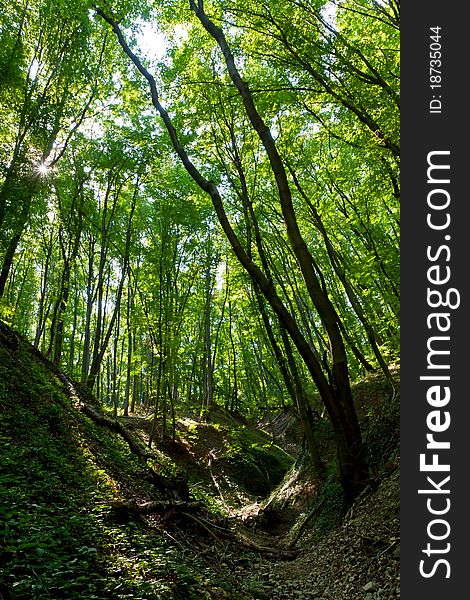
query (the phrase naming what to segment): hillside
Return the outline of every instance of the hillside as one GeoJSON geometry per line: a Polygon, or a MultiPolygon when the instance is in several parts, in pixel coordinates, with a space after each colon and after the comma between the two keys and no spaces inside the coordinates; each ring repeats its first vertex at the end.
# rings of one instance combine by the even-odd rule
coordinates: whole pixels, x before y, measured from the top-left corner
{"type": "MultiPolygon", "coordinates": [[[[104,410],[57,370],[21,336],[0,323],[0,554],[0,596],[1,600],[59,599],[232,599],[237,600],[295,598],[362,600],[398,598],[399,518],[399,476],[397,446],[397,403],[383,409],[388,387],[379,379],[373,378],[356,387],[355,393],[370,451],[371,478],[368,487],[346,514],[334,473],[329,472],[323,486],[309,475],[308,465],[301,457],[296,460],[272,442],[268,434],[234,415],[218,410],[207,423],[181,418],[176,440],[165,440],[153,451],[144,446],[148,422],[144,417],[115,420],[104,416],[105,424],[95,422],[104,410]]],[[[318,441],[327,449],[330,435],[327,427],[318,441]]]]}

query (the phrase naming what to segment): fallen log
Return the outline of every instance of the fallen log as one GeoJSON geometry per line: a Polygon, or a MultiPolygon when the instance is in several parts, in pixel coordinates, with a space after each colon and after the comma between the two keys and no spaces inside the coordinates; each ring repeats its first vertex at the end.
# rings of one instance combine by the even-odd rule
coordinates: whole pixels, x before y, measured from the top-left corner
{"type": "Polygon", "coordinates": [[[151,458],[155,459],[154,455],[148,451],[137,442],[133,434],[132,434],[119,422],[109,417],[98,412],[90,406],[80,401],[78,404],[78,410],[88,416],[97,424],[105,427],[114,432],[119,434],[127,443],[131,451],[144,461],[151,458]]]}
{"type": "Polygon", "coordinates": [[[168,514],[172,511],[176,511],[180,514],[198,510],[199,506],[199,502],[165,501],[166,500],[156,501],[138,502],[131,500],[113,500],[109,501],[96,503],[101,507],[107,507],[111,509],[113,518],[116,522],[124,524],[135,518],[139,518],[145,515],[158,514],[168,514]]]}
{"type": "MultiPolygon", "coordinates": [[[[91,406],[83,401],[81,395],[77,390],[74,383],[57,367],[52,366],[55,373],[64,385],[68,396],[73,401],[76,408],[81,412],[93,420],[97,424],[106,428],[120,435],[127,443],[131,452],[137,456],[145,463],[150,459],[155,463],[159,464],[162,469],[166,468],[156,457],[152,451],[144,447],[133,433],[117,420],[101,413],[91,406]]],[[[171,475],[167,476],[162,474],[156,473],[151,467],[147,465],[148,474],[146,478],[161,491],[163,491],[177,500],[187,500],[189,497],[189,490],[187,480],[187,476],[181,475],[171,475]]]]}
{"type": "Polygon", "coordinates": [[[98,504],[101,506],[108,506],[114,510],[132,512],[142,514],[149,514],[174,510],[185,511],[183,512],[199,510],[200,506],[200,502],[194,501],[174,501],[160,500],[143,502],[139,503],[131,500],[114,500],[98,504]]]}
{"type": "Polygon", "coordinates": [[[288,560],[292,560],[298,556],[301,550],[277,548],[258,544],[250,540],[239,534],[236,534],[236,540],[245,547],[249,549],[254,550],[260,553],[268,554],[277,556],[281,559],[288,560]]]}
{"type": "Polygon", "coordinates": [[[324,502],[324,500],[321,500],[306,516],[299,526],[294,536],[288,545],[288,548],[291,549],[295,546],[307,524],[316,512],[320,509],[324,502]]]}

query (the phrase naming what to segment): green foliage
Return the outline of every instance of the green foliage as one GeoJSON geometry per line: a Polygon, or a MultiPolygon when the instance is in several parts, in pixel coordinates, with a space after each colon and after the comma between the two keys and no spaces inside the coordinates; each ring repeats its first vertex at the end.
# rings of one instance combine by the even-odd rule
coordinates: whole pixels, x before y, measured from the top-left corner
{"type": "Polygon", "coordinates": [[[286,472],[293,461],[291,457],[279,447],[270,442],[256,430],[248,428],[240,427],[225,430],[224,450],[221,456],[233,469],[232,478],[244,489],[249,493],[262,496],[267,496],[273,488],[281,482],[286,472]]]}
{"type": "MultiPolygon", "coordinates": [[[[220,26],[257,111],[275,143],[280,163],[275,169],[230,75],[223,53],[185,0],[164,3],[121,0],[97,3],[31,0],[26,7],[8,0],[0,19],[0,316],[76,379],[94,386],[99,401],[116,414],[142,411],[153,417],[153,438],[173,435],[178,416],[207,416],[215,405],[256,422],[295,400],[294,372],[308,397],[316,395],[315,383],[291,328],[286,337],[266,295],[272,289],[308,348],[321,360],[318,368],[327,380],[336,370],[330,364],[338,350],[330,352],[331,335],[323,324],[338,321],[337,343],[345,346],[352,381],[374,368],[385,370],[399,355],[399,16],[396,2],[352,1],[307,3],[279,0],[269,4],[246,0],[208,0],[204,5],[216,26],[220,26]],[[194,167],[202,179],[216,183],[226,220],[216,216],[205,185],[196,185],[194,167]],[[261,270],[269,286],[256,287],[239,260],[243,255],[261,270]],[[281,202],[277,179],[283,167],[286,171],[289,200],[281,202]],[[141,60],[140,73],[124,51],[125,43],[141,60]],[[171,123],[168,130],[156,112],[160,101],[171,123]],[[319,302],[309,288],[316,276],[323,300],[319,302]],[[312,260],[300,261],[296,253],[304,244],[312,260]],[[297,226],[302,243],[288,239],[297,226]],[[333,320],[320,313],[332,303],[333,320]],[[237,242],[226,239],[229,223],[237,242]],[[305,277],[305,264],[312,266],[312,276],[305,277]]],[[[240,464],[240,476],[259,483],[263,493],[278,481],[283,466],[260,448],[251,447],[241,438],[231,440],[226,459],[240,464]]],[[[108,449],[102,461],[120,460],[108,449]]],[[[61,417],[50,415],[52,429],[61,417]]]]}
{"type": "MultiPolygon", "coordinates": [[[[156,599],[170,597],[183,600],[209,597],[205,587],[214,584],[205,564],[196,560],[189,566],[180,548],[170,545],[160,533],[131,520],[123,524],[117,523],[107,504],[109,500],[120,497],[123,489],[141,479],[141,465],[121,440],[99,427],[73,408],[60,383],[39,357],[32,357],[30,347],[2,324],[0,330],[0,401],[2,405],[0,424],[0,594],[15,600],[41,600],[45,597],[71,599],[156,599]]],[[[146,493],[144,483],[139,493],[146,493]]]]}

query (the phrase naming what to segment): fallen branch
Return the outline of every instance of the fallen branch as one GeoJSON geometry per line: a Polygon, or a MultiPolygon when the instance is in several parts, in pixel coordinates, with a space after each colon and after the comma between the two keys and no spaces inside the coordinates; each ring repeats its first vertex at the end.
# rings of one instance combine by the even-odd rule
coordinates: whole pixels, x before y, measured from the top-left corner
{"type": "Polygon", "coordinates": [[[173,510],[177,510],[186,512],[200,509],[200,503],[195,501],[190,501],[186,502],[182,501],[149,501],[141,503],[129,500],[124,501],[118,500],[113,500],[108,502],[98,503],[101,506],[107,506],[120,513],[128,513],[149,514],[163,512],[173,510]]]}
{"type": "MultiPolygon", "coordinates": [[[[97,424],[119,434],[127,443],[132,453],[136,455],[145,463],[150,459],[165,469],[165,466],[157,459],[155,454],[141,443],[139,438],[118,421],[99,412],[94,408],[84,402],[80,394],[75,387],[74,383],[57,367],[52,366],[55,373],[64,385],[67,394],[78,410],[90,418],[97,424]]],[[[164,490],[177,501],[187,499],[189,495],[189,490],[187,482],[187,477],[177,476],[168,476],[157,473],[147,464],[148,474],[147,479],[160,490],[164,490]]]]}
{"type": "Polygon", "coordinates": [[[293,538],[288,545],[289,550],[294,547],[301,535],[306,525],[323,504],[325,500],[321,500],[307,515],[301,523],[296,533],[293,538]]]}
{"type": "Polygon", "coordinates": [[[189,518],[195,522],[206,531],[215,539],[217,543],[222,545],[221,541],[211,529],[203,522],[201,520],[187,512],[182,512],[181,514],[189,518]]]}
{"type": "Polygon", "coordinates": [[[210,475],[216,489],[218,493],[225,508],[230,512],[230,508],[227,504],[224,497],[221,489],[214,475],[212,467],[212,459],[215,458],[214,449],[213,449],[209,452],[208,457],[208,466],[210,475]]]}
{"type": "Polygon", "coordinates": [[[215,532],[210,529],[216,528],[218,534],[225,538],[230,539],[246,548],[262,553],[274,555],[280,558],[288,560],[294,558],[299,555],[300,550],[295,550],[271,547],[258,544],[254,542],[235,530],[231,530],[224,527],[221,527],[205,519],[201,516],[196,517],[192,515],[186,515],[196,522],[207,531],[220,543],[221,543],[215,532]]]}
{"type": "Polygon", "coordinates": [[[286,559],[293,559],[298,556],[300,550],[276,548],[260,545],[238,534],[235,539],[244,546],[249,549],[257,551],[261,553],[271,554],[286,559]]]}
{"type": "Polygon", "coordinates": [[[391,544],[390,544],[383,550],[379,553],[373,556],[366,564],[364,568],[366,570],[374,561],[379,560],[386,553],[390,550],[396,545],[400,542],[400,538],[393,540],[391,544]]]}
{"type": "Polygon", "coordinates": [[[88,416],[96,423],[101,426],[103,426],[112,431],[119,434],[127,443],[132,453],[136,454],[141,459],[144,461],[155,457],[139,444],[131,433],[121,424],[117,421],[98,412],[90,406],[80,401],[77,406],[78,410],[88,416]]]}
{"type": "Polygon", "coordinates": [[[78,410],[88,416],[98,425],[103,426],[114,432],[119,434],[127,443],[132,453],[136,454],[141,460],[145,461],[151,458],[155,460],[154,455],[147,450],[140,444],[137,441],[134,435],[120,423],[116,420],[100,413],[83,401],[71,380],[62,372],[60,368],[55,367],[56,374],[61,382],[65,385],[67,394],[75,404],[78,410]]]}

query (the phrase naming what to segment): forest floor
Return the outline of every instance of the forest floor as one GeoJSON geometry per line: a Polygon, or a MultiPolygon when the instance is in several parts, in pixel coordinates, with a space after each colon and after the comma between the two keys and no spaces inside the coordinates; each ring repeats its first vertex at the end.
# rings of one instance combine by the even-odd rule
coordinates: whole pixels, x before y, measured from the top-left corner
{"type": "MultiPolygon", "coordinates": [[[[249,572],[256,590],[254,597],[277,600],[287,599],[352,600],[394,599],[400,597],[399,552],[399,464],[373,493],[369,493],[359,500],[347,518],[332,531],[320,539],[313,541],[312,529],[316,527],[312,521],[311,528],[306,528],[303,538],[298,545],[299,555],[290,561],[264,556],[256,567],[249,572]]],[[[283,548],[290,536],[257,533],[254,537],[258,543],[283,548]]]]}
{"type": "MultiPolygon", "coordinates": [[[[240,591],[233,590],[227,598],[252,598],[260,600],[306,599],[327,600],[391,600],[400,597],[399,559],[400,555],[400,488],[397,419],[398,398],[394,398],[391,406],[384,406],[384,400],[390,399],[390,393],[381,377],[371,376],[354,387],[357,410],[375,456],[374,476],[364,492],[344,515],[342,506],[338,505],[335,486],[327,483],[323,492],[319,481],[310,475],[306,466],[293,465],[282,482],[265,498],[254,499],[247,491],[241,492],[243,482],[237,481],[235,498],[227,481],[233,474],[217,466],[217,457],[223,455],[227,434],[223,427],[243,425],[244,432],[251,430],[250,441],[264,432],[219,409],[212,412],[209,422],[203,423],[187,418],[178,422],[178,439],[188,450],[192,465],[204,463],[204,457],[213,456],[210,473],[222,504],[238,537],[257,547],[271,550],[260,551],[257,560],[250,562],[243,553],[239,556],[231,550],[227,559],[242,584],[240,591]],[[194,433],[188,439],[188,430],[194,433]]],[[[267,430],[274,430],[279,443],[286,449],[299,451],[302,437],[300,424],[290,410],[280,413],[273,422],[263,424],[267,430]]],[[[143,417],[131,417],[122,420],[147,442],[151,423],[143,417]]],[[[319,441],[327,453],[328,432],[319,441]]],[[[394,369],[398,387],[399,371],[394,369]]]]}
{"type": "MultiPolygon", "coordinates": [[[[0,323],[0,600],[273,600],[290,599],[343,600],[391,600],[399,597],[399,496],[398,397],[392,400],[385,380],[373,375],[354,387],[356,403],[361,418],[371,471],[370,485],[347,511],[332,467],[328,468],[323,482],[314,476],[300,453],[299,425],[289,410],[281,412],[270,424],[250,424],[242,417],[216,408],[204,422],[188,417],[178,421],[176,439],[158,440],[152,452],[144,448],[150,421],[142,415],[99,423],[92,418],[100,408],[83,409],[93,399],[65,378],[19,335],[0,323]],[[266,428],[275,434],[277,446],[266,428]],[[149,502],[157,506],[148,511],[149,502]]],[[[322,455],[331,459],[331,431],[326,425],[317,432],[322,455]]]]}

